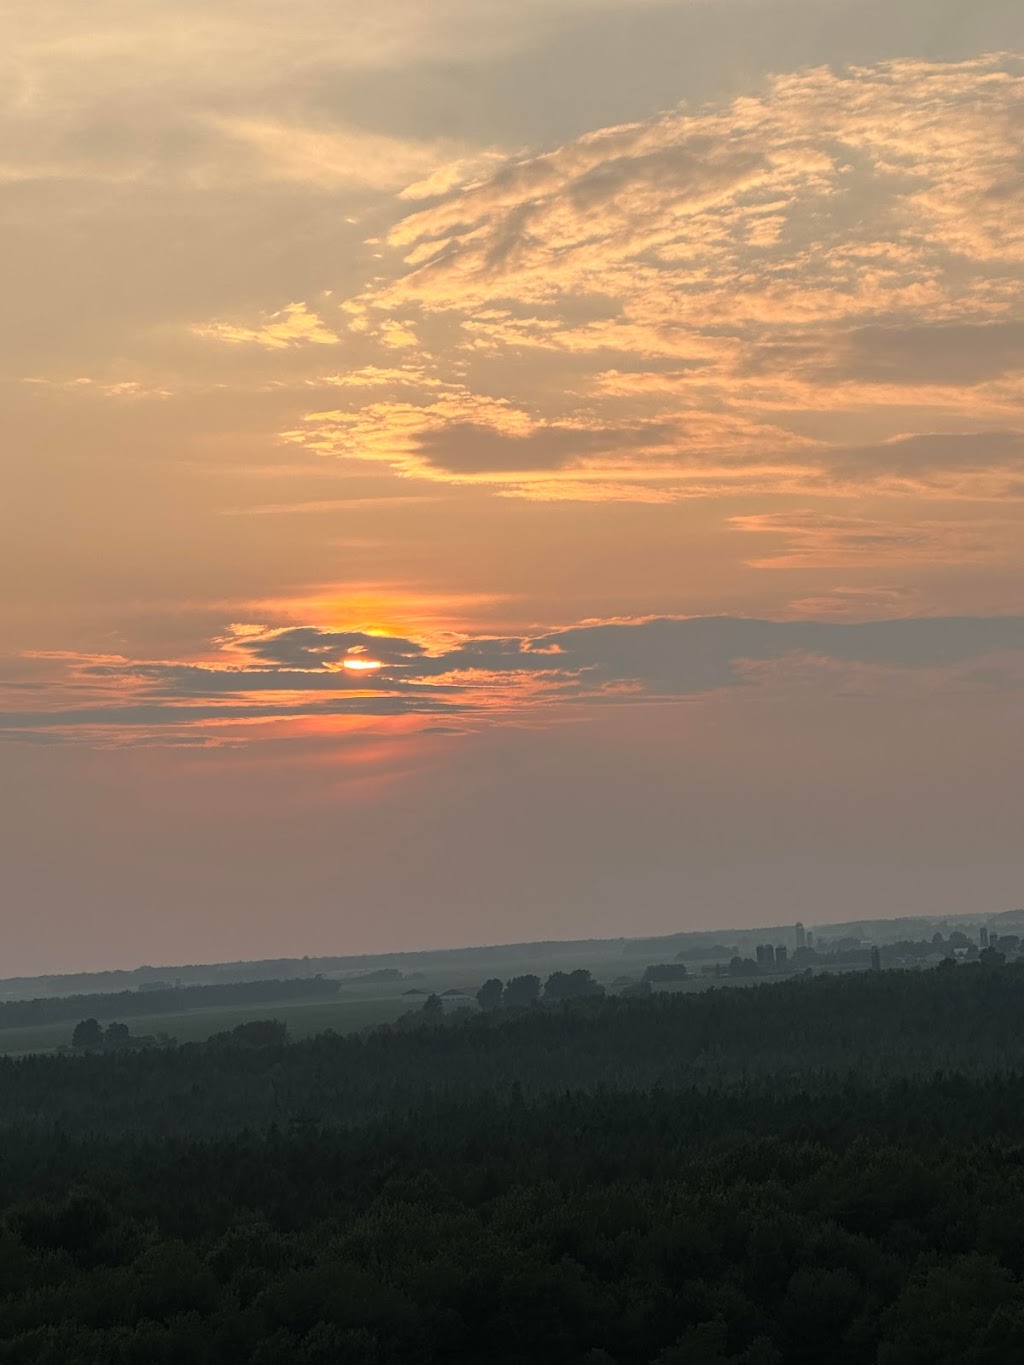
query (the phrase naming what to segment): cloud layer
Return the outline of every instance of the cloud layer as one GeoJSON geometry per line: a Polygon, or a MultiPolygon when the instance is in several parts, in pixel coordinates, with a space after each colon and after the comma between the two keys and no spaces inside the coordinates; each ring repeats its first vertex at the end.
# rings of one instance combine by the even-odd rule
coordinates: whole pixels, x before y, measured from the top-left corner
{"type": "Polygon", "coordinates": [[[859,622],[727,618],[656,619],[592,623],[526,636],[468,637],[438,647],[411,638],[312,627],[235,627],[209,660],[186,662],[80,657],[27,659],[1,687],[8,705],[0,714],[0,735],[7,738],[59,735],[71,741],[114,745],[142,732],[163,741],[195,735],[239,741],[253,722],[305,723],[394,718],[434,725],[441,718],[463,726],[557,714],[565,705],[670,701],[731,688],[767,685],[864,689],[1020,687],[1024,680],[1024,616],[900,619],[859,622]]]}
{"type": "Polygon", "coordinates": [[[896,61],[869,68],[810,71],[774,79],[763,94],[596,131],[540,155],[511,158],[468,185],[435,194],[386,233],[380,277],[344,305],[347,330],[382,357],[403,349],[403,382],[382,392],[374,369],[351,372],[352,402],[310,411],[287,437],[320,453],[379,461],[403,473],[449,482],[478,482],[530,498],[672,498],[763,491],[842,497],[865,491],[940,499],[965,495],[995,499],[1020,497],[1024,391],[1024,334],[1019,305],[1024,277],[1024,181],[1019,150],[1024,118],[1024,59],[1001,55],[952,64],[896,61]]]}

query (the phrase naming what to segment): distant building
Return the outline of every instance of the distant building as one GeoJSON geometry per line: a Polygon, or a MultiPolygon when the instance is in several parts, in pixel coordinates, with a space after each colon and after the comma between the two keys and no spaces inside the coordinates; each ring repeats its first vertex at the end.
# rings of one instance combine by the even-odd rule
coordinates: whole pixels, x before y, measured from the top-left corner
{"type": "Polygon", "coordinates": [[[795,925],[794,929],[795,943],[795,948],[803,948],[807,946],[807,935],[803,923],[798,921],[795,925]]]}
{"type": "Polygon", "coordinates": [[[771,944],[764,944],[764,964],[768,967],[774,967],[776,964],[776,959],[775,950],[771,944]]]}
{"type": "Polygon", "coordinates": [[[450,1010],[467,1009],[474,1010],[480,1007],[475,997],[460,989],[449,989],[440,994],[440,999],[443,1007],[446,1011],[450,1010]]]}
{"type": "Polygon", "coordinates": [[[982,949],[986,948],[990,946],[990,940],[989,931],[986,926],[982,926],[980,930],[980,945],[982,949]]]}
{"type": "Polygon", "coordinates": [[[758,944],[756,947],[756,958],[758,965],[763,966],[765,965],[765,948],[763,944],[758,944]]]}
{"type": "Polygon", "coordinates": [[[870,956],[871,969],[874,971],[881,971],[881,961],[880,950],[878,946],[872,946],[870,956]]]}
{"type": "Polygon", "coordinates": [[[809,948],[813,948],[814,944],[814,932],[811,930],[806,930],[806,946],[809,948]]]}
{"type": "Polygon", "coordinates": [[[788,952],[786,945],[781,944],[775,948],[774,958],[775,956],[775,965],[780,968],[785,968],[787,964],[788,952]]]}

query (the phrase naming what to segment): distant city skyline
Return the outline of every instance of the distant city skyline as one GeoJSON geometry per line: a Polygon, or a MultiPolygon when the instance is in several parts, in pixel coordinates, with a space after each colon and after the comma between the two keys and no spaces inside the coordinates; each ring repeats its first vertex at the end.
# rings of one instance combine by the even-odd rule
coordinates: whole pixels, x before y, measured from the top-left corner
{"type": "Polygon", "coordinates": [[[1020,784],[1024,747],[1024,8],[1007,0],[716,0],[393,0],[158,6],[47,0],[0,21],[8,80],[0,200],[7,327],[0,341],[4,490],[0,503],[0,976],[179,961],[335,954],[905,915],[992,915],[1024,900],[1020,784]]]}

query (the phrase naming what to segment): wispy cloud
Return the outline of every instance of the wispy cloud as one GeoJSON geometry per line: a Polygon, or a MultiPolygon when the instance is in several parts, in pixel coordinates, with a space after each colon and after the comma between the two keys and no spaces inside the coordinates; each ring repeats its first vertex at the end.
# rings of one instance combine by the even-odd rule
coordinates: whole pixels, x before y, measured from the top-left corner
{"type": "Polygon", "coordinates": [[[319,345],[334,345],[340,338],[302,301],[288,304],[283,308],[266,316],[256,326],[247,326],[225,321],[215,321],[194,325],[193,330],[198,336],[234,344],[252,343],[273,350],[281,350],[308,344],[319,345]]]}
{"type": "Polygon", "coordinates": [[[778,550],[749,561],[756,567],[783,569],[799,567],[872,567],[936,562],[954,563],[985,559],[994,553],[992,522],[945,520],[874,519],[809,509],[790,512],[746,514],[732,517],[729,524],[738,531],[776,537],[783,543],[778,550]]]}
{"type": "MultiPolygon", "coordinates": [[[[310,413],[287,437],[321,453],[353,454],[443,482],[473,479],[521,496],[681,498],[761,490],[760,467],[776,467],[776,489],[798,493],[841,479],[850,492],[861,476],[879,492],[900,497],[907,487],[843,453],[875,441],[920,440],[915,491],[938,499],[958,496],[940,446],[952,427],[963,443],[978,433],[970,468],[983,477],[977,456],[993,449],[994,433],[1020,428],[1024,404],[1024,337],[1019,309],[1024,266],[1024,200],[1018,164],[1023,58],[997,55],[948,65],[906,60],[842,71],[820,69],[776,78],[761,95],[595,131],[542,154],[513,157],[399,220],[387,235],[379,278],[344,305],[349,324],[369,340],[398,327],[427,383],[418,391],[402,377],[403,396],[310,413]],[[934,480],[923,456],[937,454],[934,480]]],[[[983,485],[995,498],[1019,494],[1002,461],[983,485]]]]}
{"type": "Polygon", "coordinates": [[[356,189],[378,191],[401,191],[406,198],[419,199],[450,191],[472,179],[494,159],[494,152],[478,151],[452,140],[422,140],[383,135],[363,128],[328,125],[319,128],[249,116],[233,115],[213,118],[212,126],[218,134],[249,152],[248,174],[257,179],[287,181],[321,190],[356,189]]]}

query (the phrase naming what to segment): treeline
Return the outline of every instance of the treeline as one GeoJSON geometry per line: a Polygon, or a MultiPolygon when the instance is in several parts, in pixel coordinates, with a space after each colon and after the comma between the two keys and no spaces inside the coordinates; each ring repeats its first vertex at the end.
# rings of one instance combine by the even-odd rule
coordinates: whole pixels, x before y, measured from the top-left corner
{"type": "Polygon", "coordinates": [[[23,1027],[81,1019],[85,1016],[104,1018],[120,1018],[162,1014],[207,1006],[258,1004],[335,995],[341,986],[338,981],[317,977],[172,987],[154,989],[0,1002],[0,1029],[23,1027]]]}
{"type": "Polygon", "coordinates": [[[305,977],[318,973],[356,973],[381,969],[408,972],[490,962],[533,960],[576,959],[582,954],[622,952],[624,940],[595,940],[545,941],[390,953],[247,960],[229,962],[180,964],[61,974],[56,976],[0,978],[0,993],[26,995],[43,987],[54,996],[87,993],[108,993],[128,989],[148,988],[152,983],[169,979],[197,985],[215,985],[243,981],[305,977]]]}
{"type": "Polygon", "coordinates": [[[289,1122],[310,1115],[329,1123],[358,1125],[444,1097],[466,1099],[519,1086],[527,1099],[570,1091],[725,1088],[763,1080],[780,1088],[831,1085],[835,1076],[855,1075],[863,1086],[950,1070],[980,1076],[1024,1068],[1024,965],[990,969],[980,966],[924,972],[888,972],[792,979],[775,984],[688,994],[656,993],[649,998],[595,997],[558,1005],[421,1017],[349,1037],[328,1033],[292,1044],[279,1043],[238,1052],[222,1044],[190,1044],[156,1051],[79,1057],[46,1055],[0,1059],[0,1116],[8,1123],[95,1133],[214,1134],[289,1122]]]}
{"type": "MultiPolygon", "coordinates": [[[[945,937],[937,932],[931,939],[901,940],[879,946],[877,950],[881,967],[890,967],[923,962],[938,955],[948,958],[963,956],[967,962],[982,961],[998,965],[1009,956],[1015,956],[1020,952],[1021,938],[1014,934],[998,935],[993,933],[988,944],[976,942],[960,931],[955,931],[945,937]]],[[[799,969],[818,966],[870,966],[873,951],[870,946],[859,945],[855,947],[833,948],[799,947],[790,956],[790,964],[799,969]]]]}
{"type": "MultiPolygon", "coordinates": [[[[541,1002],[548,1004],[604,996],[604,987],[594,980],[590,971],[582,968],[569,971],[557,970],[550,974],[542,986],[540,978],[532,973],[514,977],[505,982],[498,978],[492,978],[486,981],[476,994],[476,998],[482,1009],[491,1010],[502,1008],[515,1010],[530,1007],[541,1002]]],[[[424,1007],[430,1014],[432,1001],[440,999],[433,995],[424,1007]]]]}

